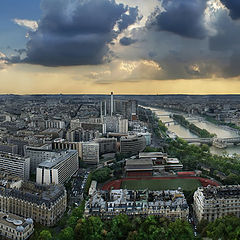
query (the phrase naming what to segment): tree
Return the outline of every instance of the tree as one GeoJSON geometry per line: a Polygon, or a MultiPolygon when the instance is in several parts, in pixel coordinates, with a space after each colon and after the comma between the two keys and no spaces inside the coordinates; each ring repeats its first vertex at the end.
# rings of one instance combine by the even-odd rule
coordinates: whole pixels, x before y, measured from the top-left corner
{"type": "Polygon", "coordinates": [[[59,235],[59,240],[74,240],[74,231],[71,227],[67,227],[61,231],[59,235]]]}
{"type": "Polygon", "coordinates": [[[110,168],[106,167],[99,169],[93,172],[92,179],[95,180],[100,183],[104,182],[111,178],[110,176],[111,172],[110,168]]]}
{"type": "Polygon", "coordinates": [[[71,227],[73,230],[77,224],[78,218],[79,217],[74,216],[70,216],[68,220],[67,221],[67,226],[71,227]]]}
{"type": "Polygon", "coordinates": [[[223,240],[231,240],[240,239],[240,219],[234,216],[225,216],[225,217],[217,219],[212,223],[210,223],[207,227],[206,231],[207,233],[207,237],[208,237],[214,240],[222,239],[223,240]]]}
{"type": "Polygon", "coordinates": [[[98,217],[93,217],[93,216],[86,219],[84,218],[79,220],[75,228],[75,239],[78,240],[99,240],[103,239],[104,229],[104,225],[100,218],[98,217]]]}
{"type": "Polygon", "coordinates": [[[189,223],[185,221],[183,221],[179,219],[178,218],[175,222],[171,222],[169,225],[168,239],[173,239],[184,240],[188,239],[189,240],[193,240],[194,238],[193,230],[189,223]]]}
{"type": "Polygon", "coordinates": [[[107,239],[125,240],[127,238],[128,234],[131,229],[131,224],[128,217],[125,215],[121,214],[116,216],[112,219],[110,232],[108,232],[107,237],[107,239]]]}
{"type": "Polygon", "coordinates": [[[206,237],[207,233],[206,232],[207,227],[209,223],[207,220],[203,219],[198,223],[197,228],[197,232],[201,234],[202,237],[206,237]]]}
{"type": "Polygon", "coordinates": [[[51,240],[52,239],[52,235],[50,231],[46,230],[42,230],[38,238],[38,240],[51,240]]]}

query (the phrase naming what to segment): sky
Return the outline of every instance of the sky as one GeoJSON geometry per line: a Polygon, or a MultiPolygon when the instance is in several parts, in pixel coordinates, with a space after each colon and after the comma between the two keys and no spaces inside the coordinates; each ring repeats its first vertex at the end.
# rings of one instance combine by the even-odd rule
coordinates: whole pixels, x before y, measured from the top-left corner
{"type": "Polygon", "coordinates": [[[53,93],[72,94],[107,94],[112,91],[117,94],[240,94],[240,0],[234,0],[20,0],[0,0],[0,94],[49,94],[53,93]]]}

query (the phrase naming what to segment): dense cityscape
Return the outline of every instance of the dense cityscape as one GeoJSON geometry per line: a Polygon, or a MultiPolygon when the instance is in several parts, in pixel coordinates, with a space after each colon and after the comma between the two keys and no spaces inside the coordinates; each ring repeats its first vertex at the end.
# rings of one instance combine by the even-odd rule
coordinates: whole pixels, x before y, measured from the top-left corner
{"type": "MultiPolygon", "coordinates": [[[[190,239],[215,236],[215,231],[225,232],[229,224],[236,224],[240,215],[239,201],[240,187],[240,173],[239,154],[228,153],[228,148],[239,148],[240,110],[240,97],[234,96],[148,96],[115,95],[113,92],[108,95],[1,95],[0,120],[0,141],[1,186],[0,191],[1,235],[13,239],[96,239],[124,239],[143,239],[146,234],[154,240],[159,233],[165,239],[175,238],[190,239]],[[234,137],[221,137],[222,144],[216,144],[219,132],[208,132],[197,124],[215,124],[217,128],[238,135],[234,137]],[[184,138],[183,133],[178,131],[180,127],[196,137],[184,138]],[[138,230],[134,228],[135,220],[144,229],[138,230]],[[200,136],[203,130],[207,132],[205,137],[200,136]],[[188,98],[189,105],[182,104],[188,98]],[[220,150],[217,154],[211,149],[220,150]],[[179,127],[174,131],[171,127],[179,127]],[[225,226],[219,226],[221,221],[225,226]],[[155,236],[155,231],[161,231],[155,236]]],[[[231,239],[230,235],[239,236],[236,227],[226,238],[231,239]]]]}
{"type": "Polygon", "coordinates": [[[0,239],[7,240],[240,240],[240,0],[0,0],[0,239]]]}

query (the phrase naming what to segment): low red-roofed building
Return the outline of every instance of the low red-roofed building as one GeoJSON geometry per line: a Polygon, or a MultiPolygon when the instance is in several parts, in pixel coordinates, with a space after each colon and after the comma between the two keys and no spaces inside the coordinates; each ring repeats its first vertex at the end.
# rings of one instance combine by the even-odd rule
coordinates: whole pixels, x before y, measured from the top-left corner
{"type": "Polygon", "coordinates": [[[178,176],[194,176],[197,174],[193,171],[188,171],[184,172],[177,172],[178,176]]]}

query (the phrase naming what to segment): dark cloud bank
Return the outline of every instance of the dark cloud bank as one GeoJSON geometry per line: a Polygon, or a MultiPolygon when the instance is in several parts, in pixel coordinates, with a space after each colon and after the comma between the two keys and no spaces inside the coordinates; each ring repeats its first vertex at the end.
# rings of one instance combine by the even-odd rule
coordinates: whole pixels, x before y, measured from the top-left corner
{"type": "MultiPolygon", "coordinates": [[[[146,27],[139,31],[148,39],[144,41],[141,37],[123,37],[119,40],[121,45],[128,46],[138,41],[142,45],[137,51],[146,50],[148,54],[145,59],[151,59],[159,63],[165,73],[158,79],[184,79],[220,77],[234,77],[240,75],[240,0],[220,0],[227,9],[220,9],[216,14],[216,21],[213,26],[217,32],[213,35],[209,34],[209,29],[206,29],[204,16],[208,0],[158,0],[164,9],[163,11],[158,8],[152,13],[147,22],[146,27]]],[[[119,4],[112,0],[42,0],[43,17],[39,20],[39,26],[37,32],[31,32],[25,53],[26,57],[22,60],[18,57],[12,58],[8,62],[22,62],[47,66],[94,65],[104,63],[110,59],[109,45],[129,26],[140,19],[138,8],[133,8],[119,4]]]]}
{"type": "Polygon", "coordinates": [[[233,18],[231,19],[237,20],[235,19],[240,19],[240,1],[238,0],[220,0],[223,5],[227,8],[229,9],[229,15],[233,18]]]}
{"type": "Polygon", "coordinates": [[[160,31],[166,31],[174,33],[180,35],[184,37],[201,39],[207,36],[206,30],[203,24],[204,11],[206,8],[206,0],[162,0],[162,6],[165,10],[164,12],[156,10],[152,15],[149,20],[148,25],[149,28],[154,28],[160,31]]]}
{"type": "Polygon", "coordinates": [[[45,66],[57,66],[80,65],[91,65],[100,64],[107,60],[109,52],[108,46],[118,35],[121,32],[138,19],[138,9],[129,7],[122,4],[118,4],[113,0],[86,0],[82,1],[60,0],[43,0],[41,5],[43,13],[43,16],[39,23],[38,31],[30,33],[30,39],[27,44],[26,57],[23,61],[27,63],[44,65],[45,66]],[[113,29],[116,24],[118,26],[118,30],[113,29]]]}

